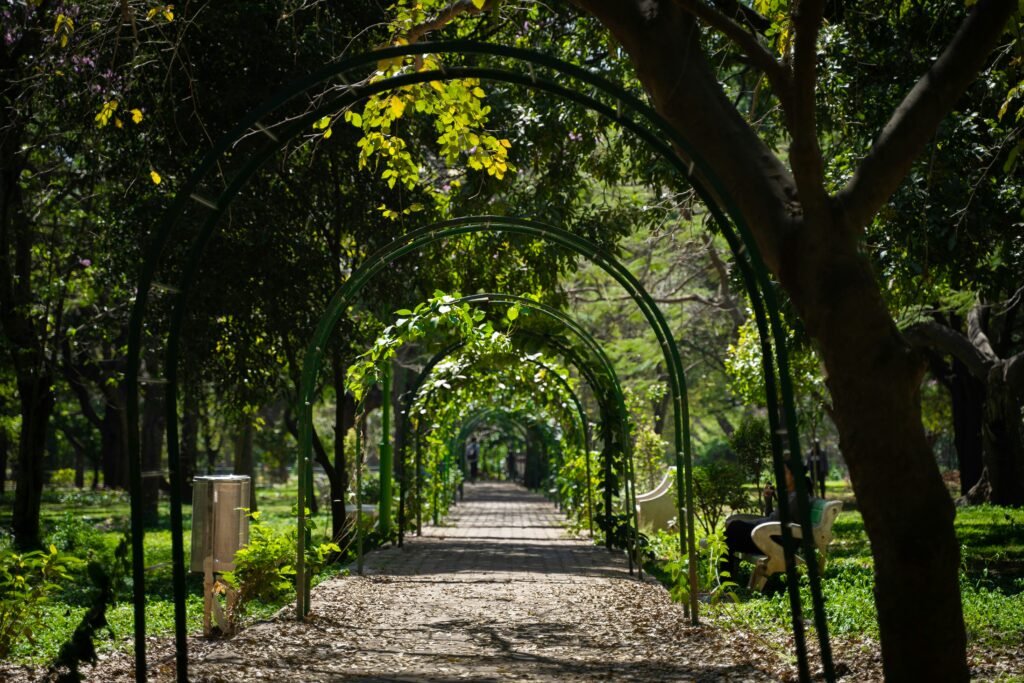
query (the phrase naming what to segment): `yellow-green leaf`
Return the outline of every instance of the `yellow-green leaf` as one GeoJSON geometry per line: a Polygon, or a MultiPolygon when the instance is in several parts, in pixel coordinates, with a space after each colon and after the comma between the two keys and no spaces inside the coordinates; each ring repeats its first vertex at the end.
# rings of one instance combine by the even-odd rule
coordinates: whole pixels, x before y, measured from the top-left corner
{"type": "Polygon", "coordinates": [[[158,185],[162,182],[162,178],[159,173],[151,169],[150,174],[151,179],[154,184],[158,185]]]}
{"type": "Polygon", "coordinates": [[[141,110],[137,108],[131,110],[132,119],[133,123],[138,124],[142,122],[143,118],[143,114],[141,110]]]}
{"type": "Polygon", "coordinates": [[[398,97],[391,97],[388,105],[393,117],[398,118],[402,116],[406,105],[402,99],[398,97]]]}
{"type": "Polygon", "coordinates": [[[114,99],[103,104],[100,111],[95,118],[98,127],[103,128],[109,123],[111,118],[118,109],[118,102],[114,99]]]}

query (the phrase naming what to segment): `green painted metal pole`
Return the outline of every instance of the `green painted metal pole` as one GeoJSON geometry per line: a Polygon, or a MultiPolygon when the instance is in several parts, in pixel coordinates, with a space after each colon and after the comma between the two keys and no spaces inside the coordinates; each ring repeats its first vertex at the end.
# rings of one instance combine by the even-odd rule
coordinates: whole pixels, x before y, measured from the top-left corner
{"type": "Polygon", "coordinates": [[[391,442],[391,404],[392,370],[390,360],[387,360],[383,368],[381,409],[382,413],[381,424],[382,431],[379,456],[380,493],[378,527],[382,537],[386,539],[390,539],[392,532],[391,510],[393,482],[393,446],[391,442]]]}
{"type": "Polygon", "coordinates": [[[358,574],[363,575],[364,544],[363,539],[362,510],[362,483],[363,449],[365,422],[365,413],[361,405],[356,419],[355,432],[356,441],[355,446],[356,486],[355,496],[356,512],[357,567],[358,574]]]}

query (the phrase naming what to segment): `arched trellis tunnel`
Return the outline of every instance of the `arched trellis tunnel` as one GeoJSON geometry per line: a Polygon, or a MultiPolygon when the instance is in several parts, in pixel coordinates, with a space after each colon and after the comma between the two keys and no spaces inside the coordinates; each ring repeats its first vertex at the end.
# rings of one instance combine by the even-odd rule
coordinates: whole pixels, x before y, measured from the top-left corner
{"type": "MultiPolygon", "coordinates": [[[[465,347],[464,341],[446,346],[431,357],[400,399],[400,410],[407,416],[402,425],[407,429],[404,443],[408,444],[410,434],[415,457],[414,470],[416,474],[415,491],[415,501],[417,505],[416,531],[419,536],[422,532],[421,503],[420,497],[422,469],[420,460],[421,418],[416,418],[416,429],[412,428],[413,417],[412,408],[419,398],[422,387],[437,365],[465,347]]],[[[550,373],[573,403],[579,422],[577,430],[580,441],[578,445],[585,455],[585,461],[587,521],[591,537],[593,534],[593,499],[591,485],[590,453],[592,449],[590,425],[590,418],[577,392],[555,368],[532,356],[526,356],[522,360],[550,373]]],[[[405,505],[404,489],[400,497],[400,520],[404,519],[401,506],[405,505]]],[[[399,530],[399,545],[402,545],[404,538],[404,528],[400,523],[399,530]]],[[[597,390],[591,385],[596,398],[597,390]]],[[[399,486],[406,484],[403,478],[399,486]]],[[[406,454],[400,454],[399,458],[404,458],[406,454]]]]}
{"type": "MultiPolygon", "coordinates": [[[[452,236],[486,230],[490,224],[466,219],[447,226],[430,226],[410,233],[406,237],[366,261],[338,291],[323,317],[307,353],[300,396],[303,404],[300,429],[298,518],[297,581],[297,613],[301,617],[309,612],[309,585],[305,570],[304,522],[305,504],[310,494],[310,474],[312,451],[312,409],[319,365],[323,359],[319,350],[325,347],[332,330],[364,284],[399,258],[424,246],[452,236]]],[[[632,523],[629,539],[633,544],[629,556],[631,573],[637,553],[638,524],[633,483],[632,452],[628,431],[628,419],[620,382],[610,360],[592,335],[569,316],[560,310],[521,296],[497,293],[485,293],[455,298],[448,304],[477,303],[493,303],[514,305],[537,311],[559,323],[576,335],[598,363],[605,378],[610,382],[622,430],[619,439],[623,454],[626,511],[632,523]]],[[[517,227],[513,220],[505,228],[511,231],[526,230],[529,234],[550,235],[554,240],[565,239],[567,245],[580,238],[556,229],[538,224],[524,224],[517,227]]],[[[611,458],[613,451],[605,448],[605,510],[611,520],[611,458]]],[[[679,520],[692,509],[692,496],[684,509],[682,491],[680,487],[677,497],[679,520]]],[[[696,575],[691,572],[691,614],[696,621],[696,575]]],[[[676,452],[677,470],[689,462],[689,455],[676,452]]],[[[696,565],[691,535],[690,551],[691,567],[696,565]]],[[[645,293],[638,285],[636,297],[645,293]]],[[[687,525],[692,530],[692,516],[687,525]]]]}
{"type": "MultiPolygon", "coordinates": [[[[127,385],[128,444],[131,493],[136,669],[137,680],[145,680],[145,587],[141,501],[141,474],[139,430],[139,379],[143,323],[161,259],[187,206],[198,206],[208,212],[181,271],[180,286],[168,288],[176,299],[166,346],[168,465],[172,491],[171,518],[176,616],[175,633],[178,644],[178,674],[184,680],[187,674],[181,505],[181,477],[177,449],[177,383],[179,339],[189,296],[204,250],[228,206],[259,167],[326,112],[340,110],[377,93],[407,85],[464,78],[476,78],[527,87],[578,104],[632,132],[670,164],[701,197],[732,250],[751,301],[762,345],[776,479],[782,487],[784,461],[790,460],[798,475],[803,475],[795,410],[779,309],[772,284],[752,236],[723,185],[686,140],[685,131],[676,131],[652,110],[627,91],[582,68],[533,51],[466,41],[397,46],[347,58],[287,87],[222,138],[179,191],[142,265],[129,327],[127,385]],[[488,57],[524,64],[526,71],[478,66],[453,66],[402,74],[370,82],[357,82],[345,75],[374,68],[379,61],[425,54],[488,57]],[[264,142],[222,187],[217,174],[222,159],[242,140],[264,134],[264,142]],[[281,123],[269,122],[269,117],[291,100],[334,81],[337,96],[317,98],[318,105],[299,116],[285,116],[281,123]],[[216,189],[203,183],[217,176],[216,189]],[[555,79],[536,72],[540,70],[553,71],[555,79]],[[565,84],[581,83],[588,91],[565,84]]],[[[785,499],[780,502],[787,559],[787,572],[800,679],[810,680],[790,530],[786,522],[793,517],[785,499]]],[[[820,581],[814,560],[807,565],[825,679],[834,680],[820,581]]],[[[797,512],[803,528],[803,550],[810,561],[816,553],[810,538],[810,509],[801,495],[797,512]]],[[[797,476],[797,488],[803,493],[803,476],[797,476]]]]}
{"type": "MultiPolygon", "coordinates": [[[[586,347],[594,353],[599,372],[612,383],[611,392],[615,399],[615,408],[611,409],[608,405],[595,371],[566,349],[561,349],[587,380],[598,401],[605,421],[613,418],[618,426],[618,444],[628,444],[628,420],[619,382],[610,361],[595,339],[577,324],[559,311],[522,297],[496,294],[480,294],[455,299],[450,303],[510,303],[521,306],[524,310],[534,309],[564,324],[578,336],[586,347]]],[[[581,423],[582,448],[587,455],[586,464],[586,477],[590,481],[589,456],[590,440],[589,423],[581,401],[562,376],[554,374],[574,403],[581,423]]],[[[461,343],[448,347],[433,357],[414,383],[403,403],[406,412],[411,404],[430,371],[440,360],[461,347],[461,343]]],[[[586,495],[588,502],[588,524],[592,524],[592,492],[588,484],[586,495]]],[[[627,509],[632,512],[633,533],[632,540],[636,539],[635,499],[627,509]]],[[[631,474],[627,474],[629,489],[627,498],[635,497],[635,492],[632,488],[631,474]]],[[[610,515],[610,504],[606,498],[605,515],[610,515]]],[[[535,359],[523,361],[546,367],[535,359]]],[[[610,468],[610,462],[606,462],[606,473],[610,468]]],[[[630,560],[632,566],[634,547],[630,560]]],[[[414,441],[414,447],[418,447],[418,441],[414,441]]],[[[606,458],[610,456],[610,452],[605,454],[606,458]]]]}
{"type": "MultiPolygon", "coordinates": [[[[620,283],[642,311],[659,340],[670,379],[675,430],[675,449],[677,481],[677,516],[687,524],[680,524],[680,542],[689,558],[690,607],[691,617],[696,624],[697,606],[696,550],[694,543],[690,441],[684,371],[672,333],[662,314],[639,282],[616,260],[590,241],[561,229],[522,219],[487,216],[453,220],[431,225],[412,231],[367,259],[338,290],[328,305],[306,352],[299,395],[299,481],[306,484],[312,460],[312,411],[319,373],[324,360],[324,351],[335,327],[364,285],[398,259],[423,247],[451,237],[494,230],[542,238],[590,259],[620,283]]],[[[606,375],[612,382],[617,403],[623,402],[621,387],[610,362],[591,335],[563,312],[526,298],[506,294],[490,293],[463,297],[452,303],[493,302],[529,306],[556,320],[577,335],[600,362],[606,375]]],[[[304,560],[304,536],[300,532],[297,556],[297,579],[301,587],[306,584],[304,560]]],[[[308,612],[308,586],[298,592],[297,613],[301,616],[308,612]]],[[[303,530],[306,494],[300,487],[297,509],[299,514],[298,528],[303,530]]],[[[627,481],[631,476],[632,455],[628,435],[624,440],[627,481]]],[[[635,504],[632,510],[634,521],[633,542],[636,540],[635,504]]],[[[605,488],[606,509],[610,510],[609,491],[605,488]]],[[[627,482],[626,492],[629,498],[631,488],[627,482]]],[[[623,403],[619,412],[626,415],[623,403]]]]}

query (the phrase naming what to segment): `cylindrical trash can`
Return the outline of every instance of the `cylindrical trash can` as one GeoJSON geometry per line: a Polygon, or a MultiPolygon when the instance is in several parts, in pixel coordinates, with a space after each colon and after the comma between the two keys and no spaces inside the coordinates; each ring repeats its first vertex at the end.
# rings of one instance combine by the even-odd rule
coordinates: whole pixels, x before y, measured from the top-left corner
{"type": "Polygon", "coordinates": [[[247,544],[249,536],[250,477],[243,475],[212,475],[195,477],[193,483],[193,503],[191,561],[190,567],[193,572],[204,572],[206,558],[212,558],[211,569],[215,574],[234,570],[234,556],[238,549],[247,544]]]}

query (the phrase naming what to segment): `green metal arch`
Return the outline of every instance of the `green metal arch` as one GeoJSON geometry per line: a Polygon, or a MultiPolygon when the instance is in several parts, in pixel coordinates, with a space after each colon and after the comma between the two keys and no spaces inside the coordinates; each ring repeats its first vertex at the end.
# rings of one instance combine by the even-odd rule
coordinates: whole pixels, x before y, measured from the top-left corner
{"type": "MultiPolygon", "coordinates": [[[[464,41],[393,47],[346,59],[292,85],[254,112],[220,140],[182,188],[160,226],[141,271],[129,330],[127,383],[128,399],[130,474],[132,485],[132,533],[135,574],[135,610],[136,676],[139,681],[145,678],[144,576],[142,572],[142,544],[138,418],[138,376],[140,364],[142,324],[158,264],[179,216],[192,198],[214,209],[189,259],[197,262],[213,227],[225,207],[258,166],[271,155],[264,149],[232,180],[218,202],[196,195],[201,182],[234,143],[254,130],[265,131],[275,149],[309,125],[318,112],[297,119],[292,127],[271,132],[259,120],[292,98],[329,79],[390,57],[429,53],[488,55],[516,60],[531,66],[529,77],[507,70],[458,67],[397,77],[366,86],[350,86],[346,96],[324,104],[334,110],[371,94],[371,88],[392,88],[411,83],[473,77],[517,84],[554,94],[584,106],[636,133],[689,180],[730,242],[752,300],[763,350],[773,431],[777,478],[782,475],[782,436],[786,436],[790,452],[800,455],[791,385],[778,306],[769,277],[750,232],[729,196],[706,164],[687,143],[686,138],[628,92],[583,69],[531,51],[464,41]],[[561,76],[576,79],[617,102],[615,107],[532,73],[532,65],[555,70],[561,76]],[[778,363],[778,377],[788,429],[780,432],[773,355],[778,363]],[[621,115],[623,109],[644,119],[656,133],[621,115]],[[727,208],[735,221],[736,234],[719,207],[719,202],[727,208]],[[681,159],[659,136],[667,138],[690,159],[681,159]],[[697,169],[701,179],[694,179],[692,170],[697,169]]],[[[176,461],[169,466],[172,485],[172,531],[177,540],[171,545],[175,570],[176,637],[178,645],[178,675],[184,679],[187,675],[187,652],[185,641],[183,552],[181,545],[180,472],[176,461]]],[[[826,680],[834,680],[816,562],[807,564],[826,680]]],[[[801,680],[810,680],[794,571],[789,571],[795,637],[801,680]]],[[[169,400],[168,443],[175,443],[177,425],[174,402],[169,400]]],[[[168,342],[168,355],[177,353],[176,333],[185,309],[181,305],[168,342]]],[[[176,392],[176,358],[166,367],[170,392],[176,392]]],[[[809,507],[802,500],[798,510],[801,523],[809,529],[809,507]]],[[[807,533],[803,533],[805,550],[811,558],[815,552],[807,533]]],[[[783,521],[790,519],[786,500],[780,504],[783,521]]],[[[792,462],[798,473],[804,467],[798,456],[792,462]]],[[[783,525],[784,535],[789,537],[788,525],[783,525]]],[[[798,487],[803,488],[802,477],[797,477],[798,487]]],[[[792,569],[792,552],[786,553],[792,569]]],[[[177,295],[183,303],[185,289],[177,295]]]]}

